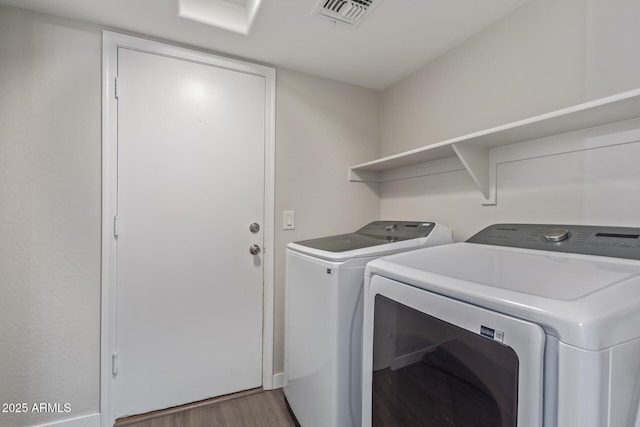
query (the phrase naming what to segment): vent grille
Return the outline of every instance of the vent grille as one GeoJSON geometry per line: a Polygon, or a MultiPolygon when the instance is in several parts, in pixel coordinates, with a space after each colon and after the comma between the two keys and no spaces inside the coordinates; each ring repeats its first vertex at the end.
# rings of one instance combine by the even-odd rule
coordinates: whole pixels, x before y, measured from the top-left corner
{"type": "Polygon", "coordinates": [[[320,15],[333,21],[351,25],[356,25],[363,21],[364,19],[381,0],[320,0],[314,11],[320,14],[320,15]]]}

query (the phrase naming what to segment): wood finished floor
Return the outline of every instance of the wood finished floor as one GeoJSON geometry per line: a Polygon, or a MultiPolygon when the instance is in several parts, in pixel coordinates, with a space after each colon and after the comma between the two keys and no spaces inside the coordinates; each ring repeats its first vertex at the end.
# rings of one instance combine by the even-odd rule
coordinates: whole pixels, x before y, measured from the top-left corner
{"type": "Polygon", "coordinates": [[[173,409],[165,411],[118,420],[113,427],[270,427],[296,427],[295,423],[288,411],[282,390],[258,390],[240,393],[234,395],[173,409]]]}

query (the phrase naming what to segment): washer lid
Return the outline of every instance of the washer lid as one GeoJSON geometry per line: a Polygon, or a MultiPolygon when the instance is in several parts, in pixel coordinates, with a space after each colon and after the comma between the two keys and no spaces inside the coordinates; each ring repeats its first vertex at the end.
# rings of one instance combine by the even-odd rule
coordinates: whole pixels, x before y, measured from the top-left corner
{"type": "Polygon", "coordinates": [[[296,244],[310,248],[332,252],[345,252],[389,243],[397,240],[370,237],[356,232],[357,233],[351,233],[307,240],[303,241],[295,242],[296,244]]]}
{"type": "Polygon", "coordinates": [[[420,248],[428,244],[431,245],[451,243],[451,232],[440,224],[429,222],[389,221],[375,221],[370,223],[353,233],[344,234],[290,243],[286,247],[294,251],[319,258],[337,262],[355,258],[380,256],[397,252],[420,248]]]}
{"type": "Polygon", "coordinates": [[[344,234],[295,242],[296,244],[315,249],[332,252],[344,252],[401,241],[428,236],[434,227],[435,223],[427,222],[401,221],[375,221],[366,225],[353,233],[344,234]]]}
{"type": "Polygon", "coordinates": [[[640,261],[607,257],[467,243],[456,243],[382,258],[368,263],[366,276],[379,275],[473,304],[540,324],[549,334],[557,336],[561,341],[582,348],[595,350],[640,337],[640,261]]]}

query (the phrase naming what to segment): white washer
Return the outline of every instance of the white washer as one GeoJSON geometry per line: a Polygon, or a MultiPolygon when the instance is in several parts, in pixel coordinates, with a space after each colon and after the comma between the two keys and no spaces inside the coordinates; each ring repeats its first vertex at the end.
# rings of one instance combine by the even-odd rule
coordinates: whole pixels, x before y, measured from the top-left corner
{"type": "Polygon", "coordinates": [[[640,399],[640,228],[500,224],[488,227],[465,242],[385,257],[368,263],[365,276],[363,348],[363,426],[380,425],[426,426],[565,427],[639,427],[638,406],[640,399]]]}
{"type": "Polygon", "coordinates": [[[361,422],[361,392],[362,298],[365,264],[379,256],[452,242],[451,231],[440,224],[428,222],[375,221],[353,233],[308,240],[289,244],[286,251],[285,393],[292,412],[302,427],[336,427],[359,426],[361,422]]]}

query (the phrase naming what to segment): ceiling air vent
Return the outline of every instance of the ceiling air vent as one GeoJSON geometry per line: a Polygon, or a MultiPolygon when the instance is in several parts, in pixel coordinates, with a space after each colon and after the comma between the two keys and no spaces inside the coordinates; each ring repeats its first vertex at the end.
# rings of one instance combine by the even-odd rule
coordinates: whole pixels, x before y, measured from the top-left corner
{"type": "Polygon", "coordinates": [[[313,13],[318,13],[323,17],[331,20],[335,22],[356,26],[363,21],[365,17],[369,15],[372,10],[381,0],[320,0],[313,13]]]}

